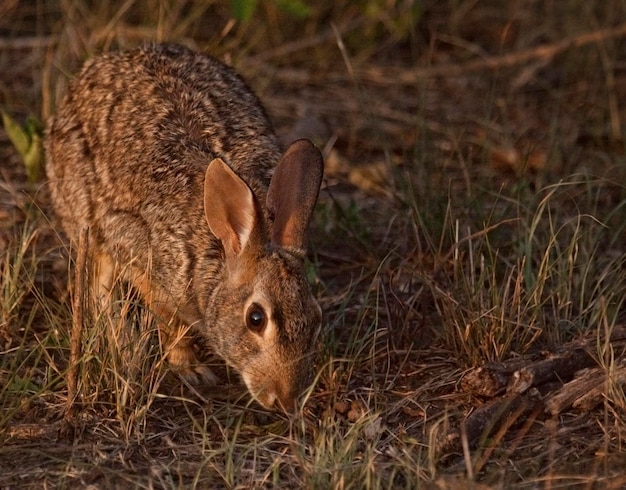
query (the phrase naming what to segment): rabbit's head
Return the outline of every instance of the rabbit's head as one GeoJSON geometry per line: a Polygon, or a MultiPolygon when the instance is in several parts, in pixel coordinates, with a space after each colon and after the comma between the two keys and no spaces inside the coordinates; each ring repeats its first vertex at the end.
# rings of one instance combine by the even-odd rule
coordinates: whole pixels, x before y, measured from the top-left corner
{"type": "Polygon", "coordinates": [[[280,407],[285,410],[292,410],[298,397],[312,376],[314,342],[322,320],[321,310],[311,293],[304,274],[305,233],[319,192],[323,170],[323,161],[320,153],[308,140],[298,140],[288,148],[274,171],[265,202],[259,202],[247,184],[221,159],[214,159],[207,168],[205,179],[204,202],[206,218],[212,234],[220,240],[223,248],[224,269],[223,280],[212,292],[205,310],[205,325],[199,335],[230,365],[238,370],[252,395],[266,408],[280,407]]]}

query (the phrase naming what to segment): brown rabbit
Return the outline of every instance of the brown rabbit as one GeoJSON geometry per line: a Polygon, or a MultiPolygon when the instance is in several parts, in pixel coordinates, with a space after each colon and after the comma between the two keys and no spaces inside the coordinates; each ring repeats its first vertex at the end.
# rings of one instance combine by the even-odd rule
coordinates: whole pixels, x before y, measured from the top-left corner
{"type": "Polygon", "coordinates": [[[158,320],[170,364],[190,380],[215,381],[208,367],[200,365],[197,351],[212,350],[239,372],[252,395],[265,407],[291,410],[311,375],[313,342],[321,323],[321,311],[310,291],[303,272],[305,233],[319,193],[323,170],[322,154],[307,140],[297,140],[281,156],[276,137],[257,98],[234,71],[210,57],[176,45],[154,45],[126,52],[109,53],[88,61],[71,84],[67,95],[49,124],[46,141],[47,171],[55,210],[70,238],[76,240],[82,228],[90,227],[90,256],[94,264],[93,292],[100,300],[107,299],[116,275],[136,288],[158,320]]]}

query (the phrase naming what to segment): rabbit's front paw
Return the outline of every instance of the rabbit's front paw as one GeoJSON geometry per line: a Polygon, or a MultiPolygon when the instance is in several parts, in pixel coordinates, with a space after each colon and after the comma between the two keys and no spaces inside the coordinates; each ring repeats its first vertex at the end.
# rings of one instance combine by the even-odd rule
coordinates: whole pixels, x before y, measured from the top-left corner
{"type": "Polygon", "coordinates": [[[167,357],[168,362],[174,371],[186,381],[191,384],[196,385],[203,384],[211,387],[218,385],[219,379],[210,368],[199,361],[195,352],[192,346],[188,344],[179,342],[179,343],[171,347],[168,352],[167,357]]]}
{"type": "Polygon", "coordinates": [[[186,370],[186,372],[180,374],[188,381],[193,384],[202,384],[209,387],[213,387],[219,384],[219,379],[208,366],[202,365],[197,365],[186,370]]]}

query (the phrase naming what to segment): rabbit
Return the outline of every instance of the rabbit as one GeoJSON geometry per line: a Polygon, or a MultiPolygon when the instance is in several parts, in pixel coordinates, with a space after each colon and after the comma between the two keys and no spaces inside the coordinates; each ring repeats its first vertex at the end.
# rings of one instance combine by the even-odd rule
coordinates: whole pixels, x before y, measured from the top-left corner
{"type": "Polygon", "coordinates": [[[296,140],[281,154],[278,140],[257,97],[235,71],[213,58],[174,44],[153,44],[127,51],[108,52],[89,60],[71,82],[66,96],[49,122],[45,135],[46,169],[54,212],[71,241],[76,241],[82,228],[89,227],[89,255],[93,271],[90,285],[93,296],[105,304],[117,276],[135,288],[156,319],[169,365],[187,380],[212,384],[217,380],[211,371],[199,361],[211,350],[239,373],[252,396],[265,408],[292,411],[311,378],[315,337],[321,327],[322,312],[305,278],[304,267],[306,233],[323,178],[323,156],[309,140],[296,140]]]}

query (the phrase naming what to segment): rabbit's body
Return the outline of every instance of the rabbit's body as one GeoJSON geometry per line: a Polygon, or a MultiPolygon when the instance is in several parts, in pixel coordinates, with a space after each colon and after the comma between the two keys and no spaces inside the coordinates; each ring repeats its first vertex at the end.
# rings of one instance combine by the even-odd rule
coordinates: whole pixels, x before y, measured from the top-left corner
{"type": "Polygon", "coordinates": [[[90,254],[95,263],[94,294],[105,297],[116,275],[133,284],[160,319],[160,325],[170,342],[168,358],[183,374],[211,379],[210,370],[198,365],[190,335],[181,336],[182,326],[189,325],[202,347],[212,349],[240,371],[249,388],[264,406],[272,406],[276,400],[289,409],[303,384],[312,347],[311,339],[320,322],[320,312],[304,280],[302,269],[303,236],[321,181],[321,156],[309,142],[297,141],[285,154],[276,173],[286,176],[270,181],[281,156],[274,133],[257,99],[237,74],[214,59],[177,46],[158,45],[121,53],[107,54],[89,61],[71,84],[68,95],[50,123],[47,138],[47,169],[55,210],[70,238],[76,239],[81,229],[89,226],[90,254]],[[245,324],[252,304],[259,306],[268,319],[261,330],[245,324]]]}

